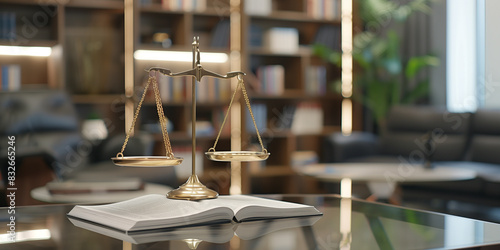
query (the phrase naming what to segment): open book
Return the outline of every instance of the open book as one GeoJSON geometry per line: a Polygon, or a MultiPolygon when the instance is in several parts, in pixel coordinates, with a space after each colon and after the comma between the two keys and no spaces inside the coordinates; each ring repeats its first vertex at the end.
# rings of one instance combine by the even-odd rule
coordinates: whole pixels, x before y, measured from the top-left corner
{"type": "Polygon", "coordinates": [[[321,213],[312,206],[294,203],[241,195],[220,196],[216,199],[193,201],[168,199],[163,195],[153,194],[111,204],[91,206],[76,206],[69,212],[68,216],[95,223],[126,232],[130,232],[163,228],[167,228],[215,224],[234,221],[238,222],[264,219],[297,217],[304,216],[321,215],[321,213]]]}
{"type": "Polygon", "coordinates": [[[181,227],[161,229],[146,230],[144,231],[127,233],[120,231],[94,223],[72,218],[68,218],[75,226],[110,237],[136,244],[140,244],[164,241],[175,240],[195,239],[213,243],[224,243],[230,241],[236,234],[240,239],[247,240],[252,240],[273,232],[288,229],[311,226],[322,217],[319,216],[308,216],[301,217],[252,221],[237,223],[232,222],[220,224],[190,227],[181,227]]]}

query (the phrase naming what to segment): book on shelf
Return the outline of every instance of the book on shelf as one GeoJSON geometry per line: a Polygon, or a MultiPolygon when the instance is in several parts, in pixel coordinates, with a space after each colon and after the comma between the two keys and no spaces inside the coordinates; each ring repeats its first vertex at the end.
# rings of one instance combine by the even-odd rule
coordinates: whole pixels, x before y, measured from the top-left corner
{"type": "MultiPolygon", "coordinates": [[[[267,128],[267,108],[266,104],[260,103],[251,103],[252,112],[254,116],[256,125],[257,125],[257,129],[261,132],[265,131],[267,128]]],[[[255,126],[253,122],[252,118],[248,109],[247,108],[245,112],[246,116],[245,119],[246,127],[246,131],[252,134],[256,134],[255,126]]]]}
{"type": "Polygon", "coordinates": [[[95,223],[127,233],[138,232],[145,230],[191,226],[211,225],[221,223],[240,222],[281,218],[287,218],[323,215],[314,206],[243,195],[222,195],[215,199],[210,199],[195,201],[169,199],[159,194],[152,194],[125,201],[103,205],[85,206],[77,205],[68,213],[69,217],[95,223]]]}
{"type": "Polygon", "coordinates": [[[327,25],[323,25],[318,28],[318,30],[315,35],[314,40],[314,44],[320,44],[325,46],[332,50],[339,51],[341,50],[341,46],[340,41],[341,41],[340,32],[340,27],[338,26],[327,25]]]}
{"type": "Polygon", "coordinates": [[[260,82],[260,85],[257,90],[261,93],[272,95],[280,95],[284,93],[285,87],[285,68],[281,65],[269,65],[265,66],[262,66],[257,69],[257,76],[260,82]]]}
{"type": "Polygon", "coordinates": [[[340,20],[341,14],[341,9],[340,0],[308,0],[307,3],[307,12],[308,16],[319,19],[336,20],[340,20]]]}
{"type": "Polygon", "coordinates": [[[0,65],[0,80],[1,86],[0,90],[3,91],[16,91],[20,90],[21,86],[21,69],[20,65],[14,64],[12,65],[0,65]]]}
{"type": "Polygon", "coordinates": [[[16,33],[17,26],[16,21],[16,12],[3,11],[1,12],[0,13],[0,39],[13,40],[15,40],[17,36],[16,33]]]}
{"type": "Polygon", "coordinates": [[[249,37],[249,47],[254,48],[259,48],[263,47],[263,42],[262,33],[263,33],[262,29],[263,28],[258,25],[252,24],[250,24],[248,35],[249,37]]]}
{"type": "Polygon", "coordinates": [[[263,42],[264,48],[268,49],[271,53],[296,53],[299,49],[299,32],[296,28],[284,27],[273,27],[265,31],[263,37],[263,42]]]}
{"type": "Polygon", "coordinates": [[[201,12],[205,11],[207,7],[207,3],[206,0],[162,0],[161,4],[163,9],[175,11],[192,11],[201,12]]]}
{"type": "Polygon", "coordinates": [[[326,93],[326,87],[327,83],[326,76],[326,68],[323,66],[308,66],[306,69],[306,93],[310,95],[325,95],[326,93]]]}
{"type": "MultiPolygon", "coordinates": [[[[200,137],[206,136],[204,137],[210,136],[214,136],[215,134],[215,130],[213,125],[211,121],[206,121],[200,120],[202,121],[197,121],[195,122],[196,130],[196,137],[200,137]]],[[[190,121],[187,125],[186,130],[188,135],[191,136],[192,134],[191,123],[190,121]]]]}
{"type": "Polygon", "coordinates": [[[173,240],[197,239],[205,242],[216,243],[225,243],[230,241],[235,235],[244,240],[251,240],[275,232],[287,229],[306,227],[314,225],[321,217],[319,216],[309,216],[305,217],[275,219],[262,221],[251,221],[239,223],[227,223],[211,225],[188,227],[180,227],[167,229],[149,230],[132,233],[126,233],[94,223],[70,217],[68,218],[72,224],[78,227],[120,240],[136,244],[141,244],[173,240]]]}
{"type": "Polygon", "coordinates": [[[246,14],[251,15],[259,15],[263,16],[270,15],[272,11],[272,0],[254,0],[250,1],[244,1],[244,9],[246,14]]]}
{"type": "Polygon", "coordinates": [[[310,134],[317,134],[321,132],[323,128],[323,112],[322,108],[320,104],[315,102],[302,102],[298,104],[294,114],[294,116],[291,128],[292,132],[297,135],[310,134]]]}
{"type": "Polygon", "coordinates": [[[211,47],[214,48],[228,49],[229,47],[230,35],[230,24],[229,20],[225,19],[224,20],[220,20],[216,25],[212,32],[211,47]]]}

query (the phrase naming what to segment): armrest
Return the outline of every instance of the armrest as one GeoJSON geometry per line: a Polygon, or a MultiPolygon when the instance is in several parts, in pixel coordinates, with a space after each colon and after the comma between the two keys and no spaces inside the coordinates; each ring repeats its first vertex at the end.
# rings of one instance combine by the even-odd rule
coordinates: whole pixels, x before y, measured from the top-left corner
{"type": "Polygon", "coordinates": [[[379,150],[379,144],[378,137],[372,133],[366,132],[354,132],[350,135],[346,136],[341,133],[336,132],[324,138],[323,145],[323,150],[324,162],[342,162],[350,159],[363,157],[372,155],[376,154],[379,150]]]}

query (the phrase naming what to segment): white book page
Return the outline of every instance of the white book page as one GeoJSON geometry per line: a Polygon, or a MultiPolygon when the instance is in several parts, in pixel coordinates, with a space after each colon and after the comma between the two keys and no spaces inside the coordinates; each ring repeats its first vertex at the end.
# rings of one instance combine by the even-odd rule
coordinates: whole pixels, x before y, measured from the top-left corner
{"type": "Polygon", "coordinates": [[[277,218],[316,215],[322,214],[312,206],[289,202],[275,200],[257,197],[241,195],[233,195],[229,196],[220,196],[217,200],[233,210],[237,221],[248,219],[277,218]]]}

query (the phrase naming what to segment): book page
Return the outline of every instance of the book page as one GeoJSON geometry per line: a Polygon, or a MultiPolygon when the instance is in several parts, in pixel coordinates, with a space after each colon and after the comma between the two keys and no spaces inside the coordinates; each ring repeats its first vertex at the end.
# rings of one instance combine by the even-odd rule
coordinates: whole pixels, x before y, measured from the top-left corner
{"type": "Polygon", "coordinates": [[[216,202],[219,202],[225,206],[231,208],[234,212],[236,221],[272,218],[279,218],[292,217],[316,215],[321,215],[321,213],[312,206],[289,202],[275,200],[257,197],[242,195],[232,195],[228,196],[219,196],[216,202]]]}
{"type": "Polygon", "coordinates": [[[167,199],[164,195],[156,194],[152,194],[121,202],[106,205],[88,206],[75,206],[68,215],[82,219],[99,223],[114,228],[125,231],[145,230],[148,229],[200,224],[212,222],[229,221],[233,219],[233,213],[230,209],[223,207],[218,203],[210,202],[210,200],[194,201],[167,199]]]}

